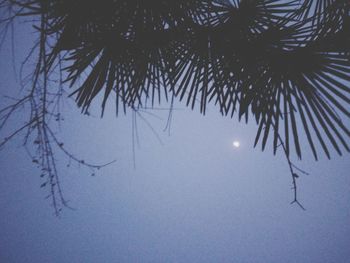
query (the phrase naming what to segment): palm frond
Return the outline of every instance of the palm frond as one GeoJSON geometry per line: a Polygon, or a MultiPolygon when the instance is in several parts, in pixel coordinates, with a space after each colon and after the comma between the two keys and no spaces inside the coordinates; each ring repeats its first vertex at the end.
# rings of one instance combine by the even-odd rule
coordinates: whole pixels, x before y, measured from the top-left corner
{"type": "Polygon", "coordinates": [[[67,53],[64,62],[67,83],[73,88],[78,86],[72,94],[83,111],[87,111],[99,93],[103,93],[102,113],[111,94],[115,93],[117,109],[126,107],[137,108],[148,103],[159,103],[162,98],[175,97],[186,102],[193,109],[198,103],[201,112],[205,115],[207,104],[211,101],[217,105],[223,115],[233,116],[235,112],[247,121],[251,115],[259,126],[254,145],[260,142],[264,150],[271,136],[274,153],[282,139],[286,155],[295,152],[300,159],[304,149],[300,134],[304,132],[315,159],[319,158],[319,147],[330,158],[332,148],[339,154],[349,150],[350,131],[343,120],[350,117],[349,105],[350,81],[350,28],[349,1],[345,0],[255,0],[174,1],[166,0],[149,1],[135,0],[56,0],[44,1],[36,0],[26,1],[8,1],[18,9],[18,14],[25,16],[46,15],[46,28],[38,33],[47,35],[52,44],[47,55],[49,68],[53,66],[63,52],[67,53]]]}

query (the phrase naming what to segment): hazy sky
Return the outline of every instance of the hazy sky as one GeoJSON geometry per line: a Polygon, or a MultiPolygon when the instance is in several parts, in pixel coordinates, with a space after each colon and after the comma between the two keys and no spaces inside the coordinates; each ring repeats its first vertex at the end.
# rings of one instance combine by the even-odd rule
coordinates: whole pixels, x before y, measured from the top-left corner
{"type": "MultiPolygon", "coordinates": [[[[60,218],[54,216],[49,200],[45,200],[46,189],[41,189],[40,171],[35,167],[22,147],[20,137],[0,152],[1,181],[0,188],[0,262],[242,262],[345,263],[350,262],[350,196],[349,155],[334,158],[330,161],[323,158],[318,162],[313,161],[310,154],[296,164],[309,172],[310,176],[302,176],[299,180],[299,198],[307,210],[303,211],[297,206],[289,204],[293,197],[291,179],[287,163],[281,152],[275,157],[269,148],[265,153],[252,147],[256,131],[254,123],[239,123],[234,119],[220,117],[215,107],[210,107],[207,116],[203,117],[196,111],[190,111],[181,105],[174,115],[170,137],[164,130],[168,113],[155,111],[160,120],[148,114],[144,115],[159,134],[163,143],[159,143],[148,126],[139,119],[140,146],[136,151],[136,169],[133,168],[131,127],[131,115],[115,117],[112,112],[100,120],[98,104],[90,117],[82,116],[72,101],[68,101],[64,110],[65,115],[61,135],[68,149],[85,160],[101,163],[116,159],[116,163],[101,170],[93,178],[89,170],[75,166],[66,169],[67,157],[58,158],[65,197],[76,210],[64,210],[60,218]],[[231,146],[234,140],[239,140],[242,146],[238,149],[231,146]]],[[[6,42],[1,53],[0,67],[1,71],[0,84],[1,94],[18,95],[19,87],[15,81],[10,59],[10,46],[6,42]]],[[[18,28],[16,38],[16,65],[22,60],[31,44],[30,30],[18,28]]]]}

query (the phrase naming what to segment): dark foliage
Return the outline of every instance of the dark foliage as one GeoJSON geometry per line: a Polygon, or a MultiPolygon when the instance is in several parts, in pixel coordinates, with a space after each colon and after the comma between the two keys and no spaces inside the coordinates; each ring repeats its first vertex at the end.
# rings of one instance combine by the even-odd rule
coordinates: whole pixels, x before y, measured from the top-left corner
{"type": "Polygon", "coordinates": [[[256,142],[261,139],[263,150],[271,133],[275,152],[278,144],[278,134],[282,135],[289,155],[291,141],[299,158],[302,153],[298,135],[303,129],[316,160],[318,156],[317,143],[330,158],[329,145],[341,154],[343,150],[349,151],[347,140],[350,132],[336,112],[349,117],[349,46],[349,2],[345,0],[291,1],[253,0],[231,1],[174,1],[156,0],[148,1],[134,0],[130,1],[60,0],[38,1],[4,1],[18,10],[17,15],[29,16],[41,16],[44,25],[37,29],[52,41],[52,45],[45,55],[48,56],[48,68],[52,67],[62,52],[66,52],[64,71],[68,73],[65,81],[74,87],[77,80],[87,73],[83,83],[72,94],[83,111],[87,111],[97,94],[104,92],[102,111],[111,92],[115,92],[117,107],[139,107],[148,99],[154,103],[172,95],[181,100],[185,100],[192,108],[199,102],[201,112],[205,113],[206,106],[209,101],[215,102],[224,115],[231,115],[237,111],[240,117],[252,114],[259,126],[256,142]],[[297,119],[301,120],[301,125],[297,125],[297,119]]]}

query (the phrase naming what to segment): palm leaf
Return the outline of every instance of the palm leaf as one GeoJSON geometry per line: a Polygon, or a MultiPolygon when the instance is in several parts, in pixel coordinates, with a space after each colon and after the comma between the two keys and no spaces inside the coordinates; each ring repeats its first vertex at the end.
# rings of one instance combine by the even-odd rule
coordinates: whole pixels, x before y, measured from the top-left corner
{"type": "Polygon", "coordinates": [[[240,118],[245,117],[247,122],[251,114],[258,126],[255,146],[260,142],[264,150],[271,136],[274,153],[282,139],[287,156],[294,151],[300,159],[304,149],[301,137],[303,132],[315,158],[319,158],[318,151],[319,146],[329,159],[333,148],[339,155],[349,150],[348,140],[350,132],[342,119],[350,117],[349,107],[350,79],[350,35],[349,1],[345,0],[255,0],[174,1],[166,0],[153,1],[131,0],[55,0],[45,1],[33,0],[8,2],[18,8],[20,16],[44,15],[47,27],[38,33],[47,35],[51,47],[47,53],[49,65],[52,69],[62,51],[67,53],[64,62],[67,83],[72,87],[76,87],[79,79],[83,81],[72,94],[83,111],[87,110],[98,95],[103,92],[102,113],[111,94],[115,93],[117,110],[121,106],[125,112],[127,107],[137,108],[147,104],[160,103],[161,98],[175,97],[186,102],[192,109],[198,104],[201,112],[205,114],[208,102],[213,101],[222,114],[232,116],[237,111],[240,118]]]}

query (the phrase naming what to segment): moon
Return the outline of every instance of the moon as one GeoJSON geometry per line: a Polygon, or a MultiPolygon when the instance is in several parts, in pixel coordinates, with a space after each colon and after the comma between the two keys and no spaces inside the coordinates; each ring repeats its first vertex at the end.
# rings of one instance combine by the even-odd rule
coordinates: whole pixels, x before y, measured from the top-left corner
{"type": "Polygon", "coordinates": [[[240,142],[238,140],[234,140],[236,141],[233,141],[233,147],[238,148],[240,147],[240,142]]]}

